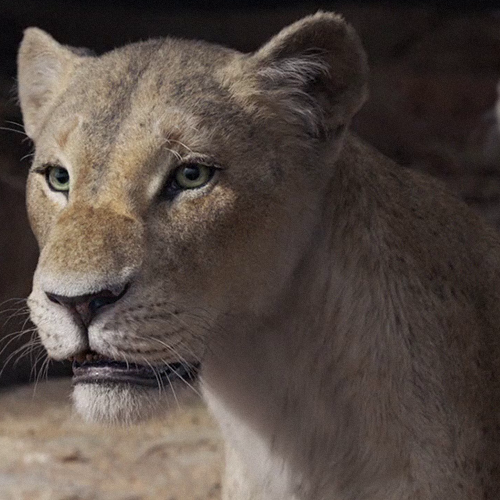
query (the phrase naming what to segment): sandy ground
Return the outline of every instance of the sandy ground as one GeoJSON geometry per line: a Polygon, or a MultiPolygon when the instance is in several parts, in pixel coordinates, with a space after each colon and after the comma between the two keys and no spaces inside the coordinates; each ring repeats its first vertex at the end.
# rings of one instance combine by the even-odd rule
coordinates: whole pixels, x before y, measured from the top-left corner
{"type": "Polygon", "coordinates": [[[136,427],[114,428],[86,424],[73,414],[69,399],[70,381],[66,379],[40,383],[34,393],[34,386],[17,387],[0,392],[0,500],[195,500],[220,498],[220,475],[222,459],[222,448],[219,433],[202,402],[194,394],[163,421],[153,421],[136,427]]]}

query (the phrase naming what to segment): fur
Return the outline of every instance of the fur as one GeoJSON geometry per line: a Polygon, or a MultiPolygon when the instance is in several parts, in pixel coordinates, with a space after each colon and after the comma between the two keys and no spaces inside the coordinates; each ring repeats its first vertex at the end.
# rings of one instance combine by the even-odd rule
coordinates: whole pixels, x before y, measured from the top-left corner
{"type": "MultiPolygon", "coordinates": [[[[168,38],[132,44],[99,57],[75,53],[39,30],[28,29],[19,52],[19,94],[27,131],[37,145],[28,184],[28,212],[42,251],[30,299],[31,315],[49,355],[58,360],[91,349],[112,358],[154,365],[176,361],[201,362],[201,389],[221,428],[228,448],[223,497],[227,500],[492,500],[500,497],[500,355],[499,351],[500,243],[497,234],[435,181],[400,168],[348,132],[349,122],[366,99],[367,61],[356,33],[337,15],[319,12],[287,27],[254,54],[244,54],[209,44],[168,38]],[[75,296],[125,284],[130,286],[123,298],[97,315],[86,330],[63,308],[47,299],[46,292],[75,296]],[[206,162],[215,168],[213,180],[201,188],[182,192],[173,199],[164,198],[163,187],[179,164],[206,162]],[[54,163],[70,171],[70,195],[51,191],[41,171],[54,163]]],[[[130,422],[154,412],[156,392],[131,387],[77,386],[74,395],[76,409],[88,419],[130,422]]],[[[167,387],[157,399],[171,395],[167,387]]]]}

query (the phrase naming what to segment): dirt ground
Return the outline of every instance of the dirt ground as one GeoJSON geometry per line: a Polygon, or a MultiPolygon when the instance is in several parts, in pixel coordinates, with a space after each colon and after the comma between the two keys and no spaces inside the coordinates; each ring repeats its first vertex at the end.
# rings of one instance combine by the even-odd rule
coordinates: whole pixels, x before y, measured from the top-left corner
{"type": "Polygon", "coordinates": [[[7,389],[0,392],[0,500],[196,500],[220,498],[220,476],[222,460],[222,446],[218,430],[203,404],[195,395],[189,396],[180,409],[176,407],[164,421],[152,421],[137,427],[115,428],[84,424],[72,411],[69,398],[71,388],[69,379],[62,379],[38,384],[35,391],[34,385],[7,389]]]}

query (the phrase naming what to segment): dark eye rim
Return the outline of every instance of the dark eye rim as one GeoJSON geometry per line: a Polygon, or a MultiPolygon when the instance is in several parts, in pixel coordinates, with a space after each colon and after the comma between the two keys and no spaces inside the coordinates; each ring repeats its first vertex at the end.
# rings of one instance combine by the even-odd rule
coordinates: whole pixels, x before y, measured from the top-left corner
{"type": "Polygon", "coordinates": [[[56,189],[52,185],[49,178],[50,174],[53,169],[61,169],[67,172],[69,179],[70,175],[68,169],[56,163],[47,163],[49,164],[44,164],[40,167],[34,169],[33,172],[43,175],[45,179],[46,183],[50,190],[57,193],[61,193],[68,197],[69,189],[65,190],[56,189]]]}
{"type": "Polygon", "coordinates": [[[213,163],[207,163],[202,161],[190,160],[181,163],[174,168],[170,174],[162,190],[161,195],[162,199],[173,200],[179,193],[187,191],[194,191],[204,189],[207,184],[211,183],[217,171],[221,170],[221,167],[213,163]],[[176,176],[179,170],[190,166],[201,166],[209,169],[209,179],[202,185],[197,187],[187,188],[180,186],[176,180],[176,176]]]}

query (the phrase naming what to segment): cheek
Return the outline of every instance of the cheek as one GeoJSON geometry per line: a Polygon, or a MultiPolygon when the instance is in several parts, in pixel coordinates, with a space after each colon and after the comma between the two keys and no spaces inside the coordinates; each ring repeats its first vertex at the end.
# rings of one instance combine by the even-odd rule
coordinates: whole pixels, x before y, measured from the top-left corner
{"type": "Polygon", "coordinates": [[[274,264],[268,258],[275,253],[277,228],[281,226],[279,206],[272,200],[247,200],[226,194],[224,196],[210,197],[181,204],[158,218],[149,240],[152,258],[148,267],[153,275],[167,277],[176,290],[187,290],[201,292],[231,293],[239,289],[244,289],[246,293],[251,293],[247,286],[258,281],[267,281],[272,274],[268,268],[274,264]]]}
{"type": "Polygon", "coordinates": [[[53,202],[47,197],[40,185],[40,181],[29,176],[27,186],[27,206],[29,221],[36,238],[40,247],[43,248],[47,239],[49,231],[53,224],[57,212],[57,208],[53,202]]]}
{"type": "Polygon", "coordinates": [[[215,188],[209,196],[191,199],[187,198],[182,199],[170,206],[166,206],[159,210],[151,226],[151,240],[154,246],[162,246],[162,254],[167,254],[173,259],[190,261],[195,264],[200,260],[198,256],[206,256],[225,242],[227,238],[228,228],[234,227],[234,222],[237,214],[241,212],[236,194],[232,191],[215,188]]]}

